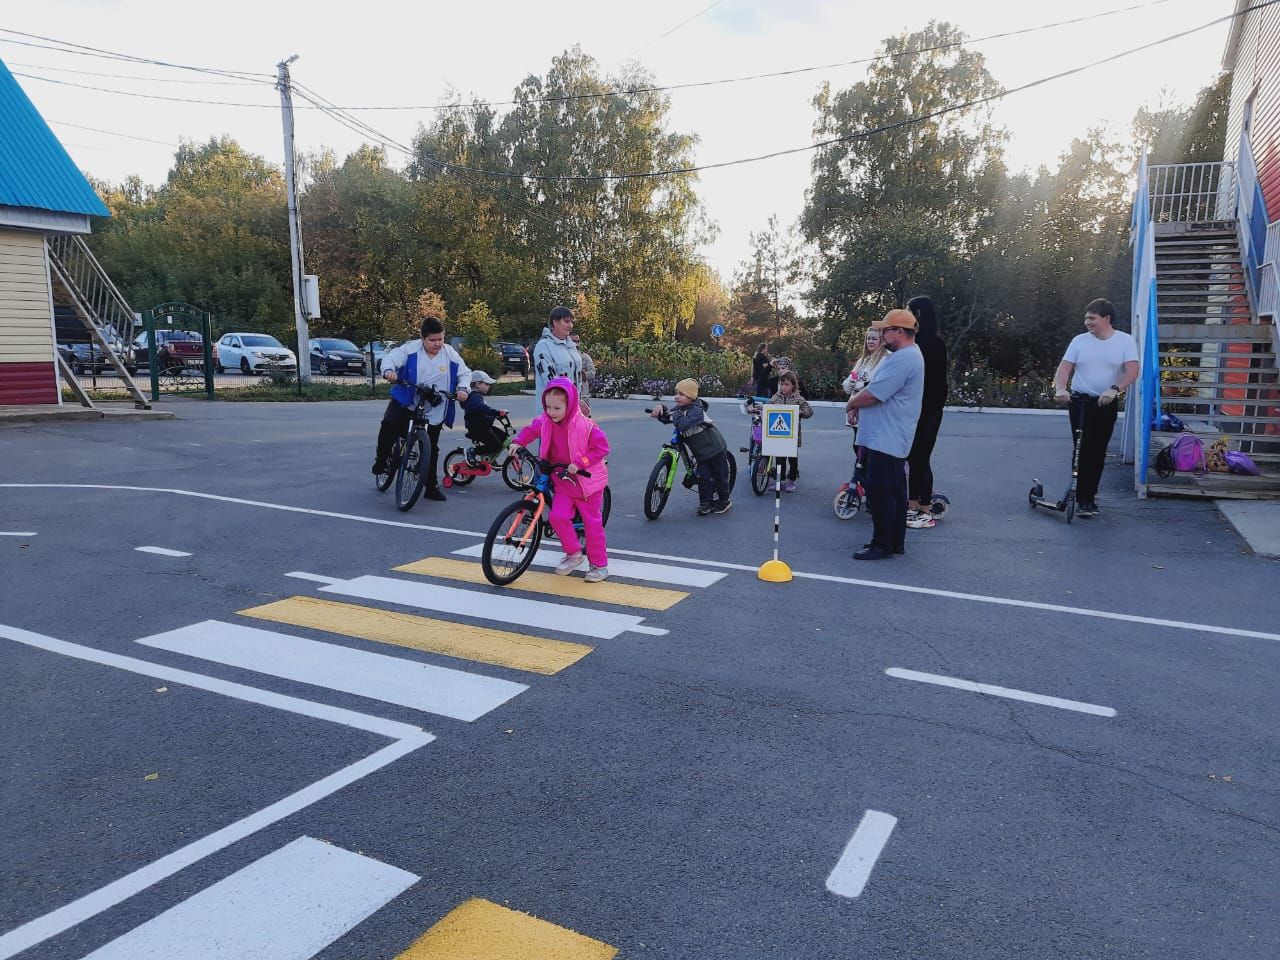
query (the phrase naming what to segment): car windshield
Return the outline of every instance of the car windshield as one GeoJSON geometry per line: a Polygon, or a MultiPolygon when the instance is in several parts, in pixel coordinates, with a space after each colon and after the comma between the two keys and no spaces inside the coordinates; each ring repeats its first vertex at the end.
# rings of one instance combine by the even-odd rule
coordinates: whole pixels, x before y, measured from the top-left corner
{"type": "Polygon", "coordinates": [[[194,331],[172,330],[163,330],[157,332],[157,338],[162,341],[200,341],[200,335],[194,331]]]}
{"type": "Polygon", "coordinates": [[[271,347],[279,349],[284,349],[283,345],[275,338],[267,335],[250,334],[239,337],[245,347],[271,347]]]}
{"type": "Polygon", "coordinates": [[[358,348],[350,340],[336,339],[321,339],[316,342],[323,350],[341,350],[359,352],[358,348]]]}

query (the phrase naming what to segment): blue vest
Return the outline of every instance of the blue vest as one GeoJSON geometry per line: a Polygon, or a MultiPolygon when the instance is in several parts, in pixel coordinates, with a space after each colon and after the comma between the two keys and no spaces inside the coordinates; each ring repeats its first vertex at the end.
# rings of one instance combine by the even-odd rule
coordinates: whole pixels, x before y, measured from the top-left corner
{"type": "MultiPolygon", "coordinates": [[[[413,408],[416,402],[416,392],[414,388],[417,382],[417,350],[409,355],[405,366],[397,372],[399,382],[392,386],[390,393],[393,399],[406,408],[413,408]]],[[[452,429],[455,417],[455,395],[458,388],[458,364],[451,360],[449,364],[449,387],[444,417],[444,424],[452,429]]]]}

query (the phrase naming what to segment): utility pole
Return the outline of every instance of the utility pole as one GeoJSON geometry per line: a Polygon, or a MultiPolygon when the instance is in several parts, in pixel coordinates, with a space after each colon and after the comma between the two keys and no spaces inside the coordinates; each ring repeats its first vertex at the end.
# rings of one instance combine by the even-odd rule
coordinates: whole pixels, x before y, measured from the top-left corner
{"type": "Polygon", "coordinates": [[[309,352],[309,329],[303,291],[303,250],[295,181],[294,118],[289,67],[299,56],[294,55],[278,63],[278,87],[280,93],[284,142],[285,171],[292,270],[293,297],[297,338],[297,373],[300,384],[309,384],[311,379],[309,352]]]}

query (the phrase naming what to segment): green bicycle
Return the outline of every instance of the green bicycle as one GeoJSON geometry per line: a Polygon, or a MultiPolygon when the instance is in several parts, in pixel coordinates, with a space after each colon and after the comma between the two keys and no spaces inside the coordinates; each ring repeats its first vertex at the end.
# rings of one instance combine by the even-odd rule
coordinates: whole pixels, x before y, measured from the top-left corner
{"type": "MultiPolygon", "coordinates": [[[[685,473],[681,481],[686,490],[694,488],[697,482],[697,461],[679,435],[678,431],[673,430],[671,439],[663,444],[645,489],[644,511],[646,518],[653,520],[658,518],[663,510],[671,493],[680,464],[684,465],[685,473]]],[[[731,452],[726,451],[728,462],[728,479],[730,492],[735,485],[737,472],[736,460],[731,452]]],[[[645,413],[651,413],[653,408],[645,408],[645,413]]]]}

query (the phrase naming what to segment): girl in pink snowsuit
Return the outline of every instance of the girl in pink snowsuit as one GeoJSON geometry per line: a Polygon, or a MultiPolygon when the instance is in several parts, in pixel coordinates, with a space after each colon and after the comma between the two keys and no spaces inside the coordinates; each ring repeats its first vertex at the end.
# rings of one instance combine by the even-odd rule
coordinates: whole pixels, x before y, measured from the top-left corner
{"type": "Polygon", "coordinates": [[[568,378],[556,377],[548,382],[541,398],[544,411],[514,437],[511,444],[512,451],[538,439],[540,456],[551,463],[568,464],[567,478],[554,478],[554,496],[548,519],[566,554],[556,569],[557,574],[566,575],[579,568],[584,561],[583,549],[573,525],[575,511],[582,517],[586,557],[590,567],[585,579],[590,582],[602,582],[608,575],[606,541],[602,517],[603,492],[608,480],[605,458],[609,452],[609,442],[600,426],[581,412],[576,386],[568,378]]]}

